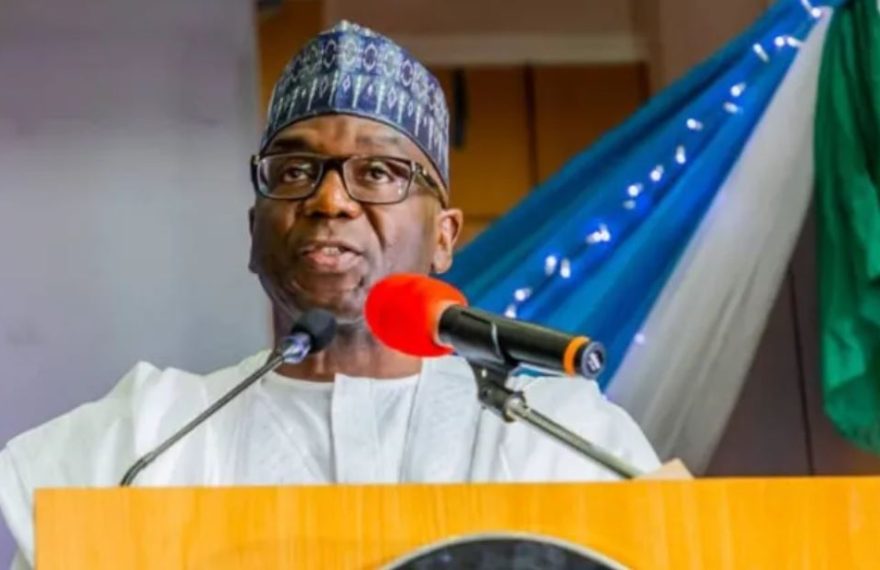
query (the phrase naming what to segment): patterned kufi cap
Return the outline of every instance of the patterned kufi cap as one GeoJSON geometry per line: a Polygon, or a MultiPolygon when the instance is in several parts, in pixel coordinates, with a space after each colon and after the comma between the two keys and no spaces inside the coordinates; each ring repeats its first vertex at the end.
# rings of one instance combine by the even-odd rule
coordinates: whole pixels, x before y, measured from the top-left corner
{"type": "Polygon", "coordinates": [[[343,20],[331,29],[321,33],[307,44],[290,62],[276,84],[269,104],[267,125],[260,144],[263,151],[280,131],[298,121],[317,116],[331,114],[349,114],[382,122],[405,134],[430,158],[448,189],[448,142],[449,116],[443,92],[437,79],[407,52],[391,40],[369,29],[343,20]]]}

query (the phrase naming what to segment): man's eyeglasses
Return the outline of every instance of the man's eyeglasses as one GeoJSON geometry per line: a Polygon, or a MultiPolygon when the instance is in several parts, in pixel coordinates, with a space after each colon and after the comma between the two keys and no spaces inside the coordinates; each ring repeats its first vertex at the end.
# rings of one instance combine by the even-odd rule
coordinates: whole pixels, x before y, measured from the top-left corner
{"type": "Polygon", "coordinates": [[[368,204],[396,204],[406,199],[416,181],[436,193],[445,209],[447,205],[446,194],[440,185],[430,176],[422,165],[414,161],[397,157],[377,156],[349,156],[335,157],[304,153],[287,153],[252,157],[252,180],[256,191],[266,198],[284,200],[302,200],[308,198],[316,191],[328,170],[335,170],[340,173],[347,193],[355,201],[368,204]]]}

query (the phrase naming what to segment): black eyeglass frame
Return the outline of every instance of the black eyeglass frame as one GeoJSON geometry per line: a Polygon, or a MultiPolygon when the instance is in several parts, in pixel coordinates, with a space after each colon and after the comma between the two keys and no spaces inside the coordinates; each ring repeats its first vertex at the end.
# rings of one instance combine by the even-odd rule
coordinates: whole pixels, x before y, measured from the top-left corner
{"type": "Polygon", "coordinates": [[[434,179],[423,165],[417,161],[397,156],[375,155],[346,155],[334,156],[300,152],[290,152],[262,155],[252,155],[250,165],[252,186],[258,195],[271,200],[288,201],[295,201],[306,200],[315,194],[329,170],[334,170],[339,174],[348,197],[359,203],[379,205],[392,205],[401,203],[409,197],[416,179],[421,179],[423,185],[435,193],[444,209],[448,207],[448,198],[442,186],[434,179]],[[367,159],[388,160],[408,165],[410,172],[410,176],[405,190],[398,199],[390,202],[363,200],[354,196],[348,187],[343,167],[346,162],[353,159],[367,159]],[[288,197],[273,195],[263,189],[259,179],[259,165],[262,160],[277,157],[301,157],[318,160],[320,170],[311,189],[307,194],[297,197],[288,197]]]}

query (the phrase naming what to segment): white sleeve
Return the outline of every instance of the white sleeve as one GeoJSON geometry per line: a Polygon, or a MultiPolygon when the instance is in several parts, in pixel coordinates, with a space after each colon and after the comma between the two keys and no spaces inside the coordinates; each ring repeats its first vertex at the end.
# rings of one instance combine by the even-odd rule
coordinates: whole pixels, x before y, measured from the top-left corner
{"type": "Polygon", "coordinates": [[[610,401],[606,401],[608,412],[613,419],[613,427],[609,435],[612,447],[618,451],[619,457],[646,474],[661,468],[661,463],[653,447],[640,427],[630,415],[622,408],[610,401]]]}
{"type": "Polygon", "coordinates": [[[652,446],[640,428],[626,411],[606,398],[600,391],[596,383],[577,378],[556,377],[542,378],[532,378],[514,377],[513,386],[523,389],[531,406],[611,454],[643,472],[648,473],[660,467],[660,462],[652,446]]]}
{"type": "Polygon", "coordinates": [[[132,423],[133,408],[143,387],[155,381],[159,371],[147,365],[139,364],[121,380],[107,396],[96,402],[83,405],[76,409],[11,440],[0,453],[0,510],[17,544],[21,556],[29,565],[34,565],[34,490],[45,487],[90,486],[115,485],[123,470],[123,466],[132,462],[134,457],[134,435],[132,423]]]}
{"type": "Polygon", "coordinates": [[[12,564],[12,570],[30,567],[23,553],[32,551],[33,506],[30,493],[21,479],[14,463],[10,449],[0,450],[0,514],[4,518],[11,533],[18,546],[18,552],[12,564]]]}
{"type": "Polygon", "coordinates": [[[19,550],[16,554],[11,563],[10,570],[33,570],[33,568],[26,560],[23,556],[19,550]]]}

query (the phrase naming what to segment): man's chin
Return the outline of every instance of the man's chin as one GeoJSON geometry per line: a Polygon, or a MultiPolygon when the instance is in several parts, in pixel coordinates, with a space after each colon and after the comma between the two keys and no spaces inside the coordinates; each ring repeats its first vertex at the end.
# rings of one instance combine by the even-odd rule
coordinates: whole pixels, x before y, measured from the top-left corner
{"type": "Polygon", "coordinates": [[[312,309],[322,309],[332,314],[339,325],[350,325],[364,322],[363,302],[358,302],[349,296],[342,298],[334,296],[328,296],[318,295],[314,296],[298,295],[293,301],[293,307],[285,313],[298,315],[312,309]]]}

